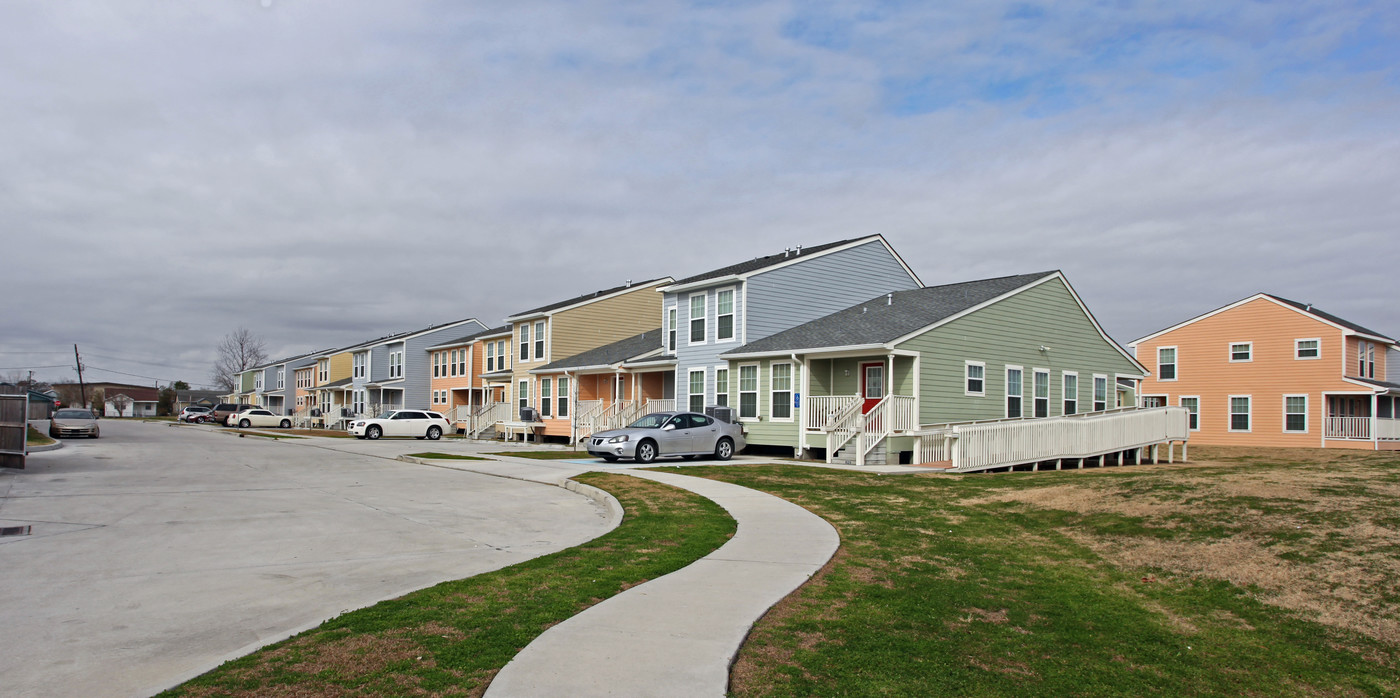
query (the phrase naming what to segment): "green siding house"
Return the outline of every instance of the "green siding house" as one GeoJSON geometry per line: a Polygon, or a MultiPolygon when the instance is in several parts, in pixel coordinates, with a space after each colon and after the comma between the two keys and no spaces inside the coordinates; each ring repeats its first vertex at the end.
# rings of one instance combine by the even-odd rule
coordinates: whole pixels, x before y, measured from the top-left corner
{"type": "Polygon", "coordinates": [[[913,449],[912,433],[930,425],[977,420],[1040,418],[1112,409],[1132,402],[1132,388],[1148,371],[1104,332],[1060,271],[1053,271],[887,293],[849,308],[756,341],[720,355],[730,365],[729,405],[737,405],[751,444],[792,447],[796,453],[852,461],[853,435],[863,429],[881,436],[863,441],[869,450],[859,461],[866,463],[894,462],[896,453],[913,449]]]}

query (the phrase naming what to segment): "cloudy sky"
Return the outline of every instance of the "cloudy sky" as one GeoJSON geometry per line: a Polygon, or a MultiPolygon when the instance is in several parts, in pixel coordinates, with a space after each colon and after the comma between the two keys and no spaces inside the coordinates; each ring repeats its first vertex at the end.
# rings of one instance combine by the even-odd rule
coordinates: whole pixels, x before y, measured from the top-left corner
{"type": "Polygon", "coordinates": [[[72,344],[81,345],[94,380],[206,382],[218,340],[241,325],[264,337],[276,356],[474,316],[493,326],[509,313],[632,279],[687,275],[795,246],[882,232],[928,284],[1062,268],[1111,335],[1123,342],[1261,290],[1299,299],[1391,335],[1400,333],[1400,5],[1386,0],[1027,2],[515,2],[296,0],[9,0],[0,5],[0,255],[9,305],[0,314],[0,374],[34,366],[39,377],[70,380],[72,344]]]}

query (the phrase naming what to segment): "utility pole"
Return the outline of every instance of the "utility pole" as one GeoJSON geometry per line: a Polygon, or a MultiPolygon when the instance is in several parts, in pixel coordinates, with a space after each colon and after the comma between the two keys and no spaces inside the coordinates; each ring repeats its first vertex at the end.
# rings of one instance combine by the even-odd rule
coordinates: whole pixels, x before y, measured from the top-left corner
{"type": "Polygon", "coordinates": [[[87,402],[84,380],[83,379],[83,366],[78,351],[78,347],[76,342],[74,346],[76,369],[78,374],[80,386],[80,393],[81,405],[86,408],[87,402]]]}

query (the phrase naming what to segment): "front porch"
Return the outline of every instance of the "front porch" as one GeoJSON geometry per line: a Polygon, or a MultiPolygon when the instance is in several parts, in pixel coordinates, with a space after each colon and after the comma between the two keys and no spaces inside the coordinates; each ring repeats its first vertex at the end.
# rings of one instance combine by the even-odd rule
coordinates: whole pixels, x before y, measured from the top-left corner
{"type": "Polygon", "coordinates": [[[575,377],[577,389],[574,415],[569,436],[571,443],[575,443],[593,433],[626,426],[647,413],[675,410],[678,404],[674,396],[674,366],[667,365],[651,371],[626,371],[609,373],[579,374],[575,377]]]}
{"type": "Polygon", "coordinates": [[[1326,394],[1327,409],[1323,427],[1323,446],[1328,447],[1353,448],[1377,450],[1400,450],[1400,408],[1400,390],[1391,389],[1385,392],[1366,395],[1342,394],[1326,394]]]}
{"type": "Polygon", "coordinates": [[[859,465],[889,463],[889,445],[892,438],[911,435],[919,429],[918,367],[921,357],[911,353],[891,353],[882,356],[869,354],[809,356],[803,360],[801,370],[803,394],[797,402],[800,424],[799,447],[801,451],[824,450],[826,462],[859,465]]]}

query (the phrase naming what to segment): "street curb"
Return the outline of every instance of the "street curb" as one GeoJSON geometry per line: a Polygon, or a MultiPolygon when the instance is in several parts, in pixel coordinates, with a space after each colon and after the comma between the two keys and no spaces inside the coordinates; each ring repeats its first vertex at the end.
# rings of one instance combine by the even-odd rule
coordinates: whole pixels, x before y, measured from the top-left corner
{"type": "Polygon", "coordinates": [[[26,446],[26,454],[33,453],[37,453],[57,450],[64,447],[64,442],[60,440],[55,440],[55,443],[46,445],[34,446],[32,447],[26,446]]]}
{"type": "MultiPolygon", "coordinates": [[[[620,504],[613,495],[599,488],[570,479],[566,479],[561,482],[550,482],[514,476],[493,472],[478,471],[468,466],[447,465],[452,459],[428,459],[405,455],[399,455],[396,460],[417,464],[463,471],[526,482],[556,486],[581,495],[592,500],[604,509],[609,520],[613,522],[614,528],[620,522],[624,512],[620,504]]],[[[457,461],[465,464],[471,461],[457,461]]],[[[494,462],[502,462],[490,458],[494,462]]]]}

